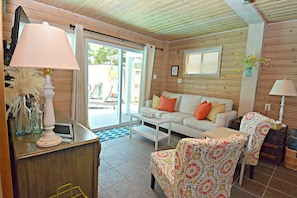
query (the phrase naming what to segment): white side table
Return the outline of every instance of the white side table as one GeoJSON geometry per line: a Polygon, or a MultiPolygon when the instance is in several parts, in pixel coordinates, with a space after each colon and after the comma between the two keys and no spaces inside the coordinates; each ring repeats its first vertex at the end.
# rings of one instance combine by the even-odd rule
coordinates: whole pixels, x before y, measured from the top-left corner
{"type": "Polygon", "coordinates": [[[207,131],[202,134],[204,137],[213,138],[224,138],[230,136],[234,134],[239,134],[247,137],[248,139],[249,135],[248,133],[241,132],[237,130],[232,129],[224,127],[217,127],[217,128],[207,131]]]}

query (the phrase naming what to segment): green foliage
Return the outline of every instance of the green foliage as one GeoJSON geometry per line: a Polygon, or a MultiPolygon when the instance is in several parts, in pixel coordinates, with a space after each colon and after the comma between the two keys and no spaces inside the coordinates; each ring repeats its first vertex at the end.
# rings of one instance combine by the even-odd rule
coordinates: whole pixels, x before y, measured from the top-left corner
{"type": "Polygon", "coordinates": [[[88,64],[108,64],[117,65],[118,63],[118,49],[112,47],[95,44],[88,43],[88,64]]]}
{"type": "Polygon", "coordinates": [[[142,67],[142,62],[138,62],[134,64],[135,69],[141,69],[142,67]]]}
{"type": "MultiPolygon", "coordinates": [[[[263,58],[258,58],[254,55],[248,55],[244,54],[241,60],[239,61],[244,63],[243,70],[250,69],[253,67],[255,67],[257,63],[261,63],[266,66],[270,64],[271,59],[262,57],[263,58]]],[[[237,56],[238,56],[241,54],[238,52],[233,53],[237,56]]],[[[240,64],[238,63],[240,62],[235,62],[236,65],[240,64]]],[[[241,72],[241,69],[238,69],[240,70],[238,70],[236,71],[241,72]]]]}

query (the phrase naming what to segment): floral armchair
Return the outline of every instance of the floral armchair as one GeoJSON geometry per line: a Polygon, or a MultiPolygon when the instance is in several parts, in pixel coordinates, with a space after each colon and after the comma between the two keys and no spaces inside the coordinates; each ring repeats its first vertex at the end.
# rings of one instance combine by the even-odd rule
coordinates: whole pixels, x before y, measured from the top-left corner
{"type": "Polygon", "coordinates": [[[244,161],[242,163],[239,184],[241,185],[243,177],[245,165],[247,164],[250,165],[250,178],[253,179],[254,165],[255,167],[258,163],[260,151],[265,138],[269,131],[271,127],[271,124],[273,120],[259,113],[255,112],[249,112],[244,115],[244,116],[241,121],[240,127],[240,131],[243,132],[247,133],[250,135],[245,153],[244,161]]]}
{"type": "Polygon", "coordinates": [[[155,181],[156,179],[167,197],[217,197],[230,197],[233,178],[236,166],[245,144],[248,138],[237,134],[226,138],[216,139],[204,139],[184,138],[178,142],[176,149],[158,151],[151,154],[150,163],[150,168],[152,175],[151,188],[154,188],[155,181]]]}

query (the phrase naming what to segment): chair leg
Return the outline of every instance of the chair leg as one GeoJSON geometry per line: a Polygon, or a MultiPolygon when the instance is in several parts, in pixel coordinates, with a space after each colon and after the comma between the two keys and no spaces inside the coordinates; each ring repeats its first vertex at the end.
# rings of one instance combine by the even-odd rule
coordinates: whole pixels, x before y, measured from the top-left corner
{"type": "Polygon", "coordinates": [[[240,173],[239,184],[241,187],[242,183],[244,175],[245,164],[245,160],[243,160],[243,163],[242,161],[241,165],[240,173]]]}
{"type": "Polygon", "coordinates": [[[155,179],[154,175],[152,173],[151,175],[151,188],[154,189],[155,179]]]}
{"type": "Polygon", "coordinates": [[[250,173],[250,179],[253,179],[254,170],[254,166],[250,165],[249,167],[250,173]]]}

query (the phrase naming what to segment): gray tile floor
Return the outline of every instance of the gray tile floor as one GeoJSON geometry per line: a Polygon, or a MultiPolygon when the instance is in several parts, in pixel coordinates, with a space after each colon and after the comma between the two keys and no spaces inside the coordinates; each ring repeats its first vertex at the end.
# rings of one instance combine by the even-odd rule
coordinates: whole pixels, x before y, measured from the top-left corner
{"type": "MultiPolygon", "coordinates": [[[[150,189],[150,182],[149,159],[150,153],[154,151],[154,143],[147,139],[136,134],[134,134],[131,140],[128,136],[111,140],[101,143],[101,163],[99,167],[99,175],[98,198],[161,198],[166,197],[156,181],[155,189],[150,189]]],[[[253,180],[249,179],[248,174],[248,166],[245,170],[245,175],[242,186],[238,185],[239,170],[237,170],[234,178],[234,182],[231,195],[231,198],[288,198],[297,197],[297,172],[291,170],[284,167],[283,165],[278,166],[260,160],[258,165],[255,169],[253,180]]],[[[174,148],[181,137],[176,134],[171,135],[171,146],[174,148]]],[[[160,142],[159,149],[168,148],[167,141],[165,140],[160,142]]]]}

